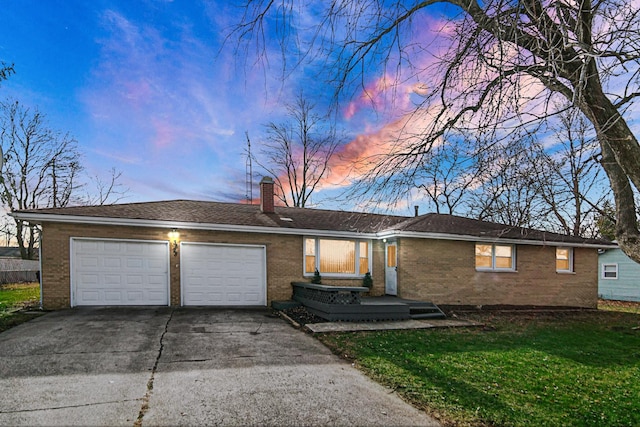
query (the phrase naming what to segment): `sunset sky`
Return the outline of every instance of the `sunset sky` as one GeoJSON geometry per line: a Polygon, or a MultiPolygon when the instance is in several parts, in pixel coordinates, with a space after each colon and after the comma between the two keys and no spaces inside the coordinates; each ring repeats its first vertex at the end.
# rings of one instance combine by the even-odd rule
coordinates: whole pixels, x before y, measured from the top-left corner
{"type": "MultiPolygon", "coordinates": [[[[255,57],[237,60],[233,45],[223,45],[224,37],[240,19],[242,10],[223,1],[126,1],[104,0],[78,1],[2,0],[0,19],[0,60],[15,64],[16,73],[0,86],[0,98],[12,98],[29,107],[38,107],[48,118],[50,127],[70,134],[79,141],[88,174],[106,176],[112,166],[123,172],[122,183],[131,189],[126,202],[185,198],[203,200],[242,201],[245,195],[245,132],[249,133],[254,151],[258,151],[266,123],[283,121],[285,102],[291,102],[300,91],[315,102],[317,113],[328,111],[334,89],[323,80],[322,59],[295,70],[283,84],[281,80],[281,57],[274,43],[267,67],[254,66],[255,57]]],[[[338,112],[338,126],[348,134],[348,142],[338,150],[340,157],[334,160],[329,181],[333,184],[313,197],[314,204],[329,208],[337,207],[327,199],[339,194],[352,161],[370,153],[389,131],[402,120],[402,113],[409,110],[416,80],[407,81],[404,92],[397,93],[393,109],[388,108],[389,97],[379,95],[387,86],[382,71],[372,69],[363,83],[366,90],[341,103],[338,112]]],[[[398,212],[410,214],[418,201],[407,200],[407,205],[399,208],[398,212]]],[[[356,208],[340,204],[343,209],[356,208]]]]}

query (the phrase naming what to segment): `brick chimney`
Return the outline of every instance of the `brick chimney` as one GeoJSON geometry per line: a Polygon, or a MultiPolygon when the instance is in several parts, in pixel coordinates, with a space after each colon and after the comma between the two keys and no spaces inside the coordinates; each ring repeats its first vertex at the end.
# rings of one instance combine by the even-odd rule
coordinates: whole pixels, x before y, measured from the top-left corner
{"type": "Polygon", "coordinates": [[[274,213],[274,182],[272,178],[268,177],[263,177],[260,183],[260,205],[262,213],[274,213]]]}

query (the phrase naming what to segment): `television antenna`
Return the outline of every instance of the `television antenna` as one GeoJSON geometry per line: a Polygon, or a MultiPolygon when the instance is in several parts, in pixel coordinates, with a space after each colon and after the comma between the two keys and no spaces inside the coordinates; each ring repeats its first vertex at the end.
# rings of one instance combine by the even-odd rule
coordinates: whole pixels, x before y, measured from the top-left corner
{"type": "Polygon", "coordinates": [[[249,136],[248,131],[245,132],[247,143],[247,147],[246,151],[247,157],[246,161],[245,182],[245,195],[247,204],[252,204],[253,199],[252,192],[253,187],[252,180],[252,164],[251,145],[249,136]]]}

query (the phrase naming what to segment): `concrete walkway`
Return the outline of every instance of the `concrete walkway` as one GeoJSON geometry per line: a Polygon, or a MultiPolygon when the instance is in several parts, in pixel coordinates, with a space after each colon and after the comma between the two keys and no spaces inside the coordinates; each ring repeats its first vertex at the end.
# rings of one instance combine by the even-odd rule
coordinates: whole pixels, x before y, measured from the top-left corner
{"type": "Polygon", "coordinates": [[[482,324],[470,321],[449,319],[439,319],[437,320],[406,320],[386,321],[364,322],[331,322],[311,324],[307,324],[303,327],[314,333],[343,332],[370,331],[395,330],[420,329],[445,328],[462,327],[480,327],[482,324]]]}
{"type": "Polygon", "coordinates": [[[0,425],[308,425],[366,425],[370,426],[415,425],[439,425],[435,421],[403,401],[389,390],[373,382],[310,336],[292,327],[266,310],[250,311],[202,309],[173,309],[165,308],[92,309],[70,310],[48,314],[0,334],[0,425]]]}

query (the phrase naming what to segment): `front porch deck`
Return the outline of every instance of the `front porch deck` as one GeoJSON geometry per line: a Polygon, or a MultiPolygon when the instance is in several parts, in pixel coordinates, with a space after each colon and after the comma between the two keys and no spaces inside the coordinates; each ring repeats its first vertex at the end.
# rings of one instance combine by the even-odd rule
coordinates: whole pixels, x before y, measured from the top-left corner
{"type": "Polygon", "coordinates": [[[368,290],[367,288],[355,287],[337,287],[293,282],[293,300],[303,305],[308,311],[317,316],[330,321],[372,321],[445,318],[444,313],[434,304],[430,302],[404,299],[392,296],[364,297],[360,295],[368,290]]]}

